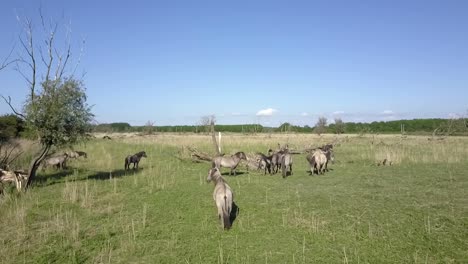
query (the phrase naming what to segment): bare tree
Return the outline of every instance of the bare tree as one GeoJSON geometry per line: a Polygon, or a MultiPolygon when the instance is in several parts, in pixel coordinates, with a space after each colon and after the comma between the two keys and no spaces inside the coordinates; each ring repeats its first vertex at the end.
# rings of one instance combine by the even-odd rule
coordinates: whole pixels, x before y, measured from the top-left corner
{"type": "Polygon", "coordinates": [[[210,132],[210,128],[212,120],[210,119],[215,116],[213,116],[205,115],[207,116],[202,116],[199,121],[199,126],[204,129],[202,130],[206,133],[208,133],[210,132]]]}
{"type": "Polygon", "coordinates": [[[12,100],[10,96],[0,95],[15,114],[27,121],[27,125],[36,131],[42,147],[31,163],[25,187],[29,187],[35,176],[37,169],[53,146],[73,143],[88,132],[88,124],[93,117],[86,103],[85,89],[82,82],[72,78],[79,63],[83,49],[82,48],[75,66],[71,72],[67,72],[71,59],[72,52],[70,26],[65,26],[64,47],[63,52],[57,43],[60,23],[45,19],[41,10],[39,8],[40,24],[44,34],[37,38],[32,19],[16,17],[18,21],[24,29],[19,36],[20,49],[16,59],[3,63],[2,66],[10,64],[14,62],[16,71],[21,75],[28,85],[29,91],[23,112],[18,110],[12,105],[12,100]]]}
{"type": "Polygon", "coordinates": [[[154,130],[154,123],[156,122],[152,121],[147,121],[145,125],[144,132],[149,135],[152,134],[153,134],[154,130]]]}
{"type": "Polygon", "coordinates": [[[10,51],[9,53],[1,63],[0,66],[0,71],[4,69],[9,66],[9,65],[17,62],[17,60],[16,59],[12,59],[11,56],[14,50],[14,46],[10,51]]]}
{"type": "Polygon", "coordinates": [[[314,132],[318,134],[319,135],[326,132],[327,118],[323,117],[319,117],[319,118],[316,124],[315,125],[314,132]]]}
{"type": "Polygon", "coordinates": [[[337,117],[337,118],[334,119],[335,125],[335,130],[336,134],[340,134],[344,133],[344,124],[342,120],[342,119],[337,117]]]}

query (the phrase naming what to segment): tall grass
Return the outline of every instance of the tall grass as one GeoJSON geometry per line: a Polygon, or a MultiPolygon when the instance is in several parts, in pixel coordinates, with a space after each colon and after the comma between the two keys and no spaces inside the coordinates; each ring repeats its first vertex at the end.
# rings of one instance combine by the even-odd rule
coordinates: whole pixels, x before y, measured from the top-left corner
{"type": "MultiPolygon", "coordinates": [[[[214,153],[210,137],[205,135],[161,135],[119,138],[112,134],[112,141],[96,140],[74,147],[88,152],[88,158],[69,161],[70,168],[64,172],[49,169],[40,172],[37,184],[28,193],[18,194],[8,191],[0,200],[0,263],[291,263],[463,263],[468,261],[468,197],[466,193],[468,186],[468,138],[449,138],[439,141],[429,141],[423,137],[378,136],[374,137],[340,135],[335,149],[336,163],[330,165],[331,171],[322,176],[309,176],[305,155],[294,155],[294,175],[285,179],[239,168],[240,176],[224,176],[234,191],[234,199],[240,210],[232,229],[226,232],[221,230],[212,198],[212,185],[205,183],[209,164],[180,160],[181,145],[192,145],[203,151],[214,153]],[[149,156],[140,162],[140,170],[124,171],[124,156],[145,150],[149,156]],[[392,161],[393,166],[376,166],[377,162],[385,158],[392,161]]],[[[324,136],[292,134],[252,135],[224,134],[222,144],[224,153],[233,153],[240,150],[248,152],[264,152],[280,143],[296,149],[320,145],[334,141],[334,136],[324,136]]]]}

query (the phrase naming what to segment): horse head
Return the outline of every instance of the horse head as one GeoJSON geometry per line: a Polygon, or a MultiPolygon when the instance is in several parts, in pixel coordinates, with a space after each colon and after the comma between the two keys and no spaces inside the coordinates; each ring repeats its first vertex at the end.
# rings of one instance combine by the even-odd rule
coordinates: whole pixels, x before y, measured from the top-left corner
{"type": "Polygon", "coordinates": [[[247,157],[244,152],[240,151],[242,152],[238,152],[234,155],[236,156],[240,159],[248,160],[247,159],[247,157]]]}
{"type": "Polygon", "coordinates": [[[214,167],[209,170],[208,175],[206,180],[208,181],[206,182],[211,182],[213,180],[217,180],[215,179],[221,176],[221,174],[218,168],[216,167],[214,167]]]}

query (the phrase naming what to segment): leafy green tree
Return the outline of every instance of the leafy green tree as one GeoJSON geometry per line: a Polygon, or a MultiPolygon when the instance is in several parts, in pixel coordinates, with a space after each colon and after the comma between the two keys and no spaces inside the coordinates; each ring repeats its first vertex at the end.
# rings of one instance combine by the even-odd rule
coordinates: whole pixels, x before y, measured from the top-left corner
{"type": "Polygon", "coordinates": [[[9,115],[4,115],[0,116],[0,141],[8,140],[8,139],[20,136],[20,134],[24,129],[24,121],[20,118],[13,114],[7,114],[9,115]]]}
{"type": "Polygon", "coordinates": [[[27,185],[28,187],[35,178],[37,169],[48,153],[53,146],[59,147],[72,144],[86,137],[86,133],[90,132],[90,123],[93,117],[91,109],[86,102],[87,99],[84,86],[82,82],[72,78],[67,78],[50,81],[43,81],[41,92],[35,95],[33,100],[28,99],[24,109],[24,115],[26,118],[26,125],[36,132],[42,147],[40,153],[32,162],[30,166],[27,185]]]}
{"type": "Polygon", "coordinates": [[[87,134],[90,130],[90,123],[93,117],[91,110],[86,101],[87,99],[83,82],[73,77],[74,69],[68,76],[64,75],[69,64],[72,51],[69,31],[64,33],[65,51],[61,51],[55,43],[59,40],[57,33],[59,28],[57,23],[45,23],[40,9],[40,17],[45,34],[42,38],[36,36],[32,19],[19,19],[24,29],[19,38],[21,50],[17,51],[18,59],[12,61],[16,62],[16,69],[25,80],[29,90],[24,107],[21,112],[14,108],[11,102],[11,97],[1,96],[16,115],[25,119],[27,129],[33,131],[40,143],[41,149],[32,160],[29,168],[24,187],[28,188],[35,179],[38,167],[52,148],[75,143],[80,140],[87,138],[87,134]],[[50,24],[50,30],[44,27],[50,24]]]}

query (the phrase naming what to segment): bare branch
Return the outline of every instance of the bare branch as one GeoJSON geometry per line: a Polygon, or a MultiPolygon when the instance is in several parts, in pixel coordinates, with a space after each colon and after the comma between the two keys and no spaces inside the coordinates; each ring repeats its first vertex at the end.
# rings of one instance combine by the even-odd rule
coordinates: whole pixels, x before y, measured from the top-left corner
{"type": "Polygon", "coordinates": [[[2,94],[1,96],[4,100],[9,106],[16,115],[23,118],[24,120],[25,118],[25,116],[17,111],[16,110],[12,105],[11,102],[11,98],[9,95],[7,100],[7,98],[5,98],[2,94]]]}
{"type": "MultiPolygon", "coordinates": [[[[86,41],[84,37],[82,40],[82,44],[80,50],[80,55],[79,53],[77,64],[76,64],[72,73],[72,75],[75,75],[76,70],[81,61],[82,56],[84,52],[84,48],[86,41]]],[[[83,73],[83,78],[85,74],[86,73],[83,73]]]]}
{"type": "Polygon", "coordinates": [[[18,61],[26,64],[30,67],[31,71],[31,79],[27,78],[25,74],[17,67],[18,72],[26,79],[30,86],[30,94],[31,100],[34,100],[35,95],[36,75],[37,70],[36,65],[36,59],[34,53],[34,47],[33,30],[32,21],[27,18],[24,19],[24,23],[17,15],[17,19],[24,25],[24,30],[26,33],[26,41],[20,35],[19,39],[21,45],[28,55],[28,60],[21,57],[18,61]]]}
{"type": "Polygon", "coordinates": [[[48,81],[50,76],[50,71],[51,69],[54,56],[53,55],[53,43],[54,39],[57,29],[58,25],[56,23],[55,26],[53,30],[51,31],[49,39],[46,42],[46,43],[48,47],[49,62],[46,64],[47,70],[46,77],[46,81],[48,81]]]}
{"type": "Polygon", "coordinates": [[[14,59],[10,60],[10,58],[15,48],[15,46],[13,46],[8,55],[0,65],[0,71],[5,68],[9,66],[9,65],[14,63],[17,62],[17,59],[14,59]]]}
{"type": "Polygon", "coordinates": [[[65,70],[66,66],[71,54],[71,47],[69,43],[66,56],[62,67],[60,71],[60,74],[58,76],[59,80],[61,78],[65,70]]]}

